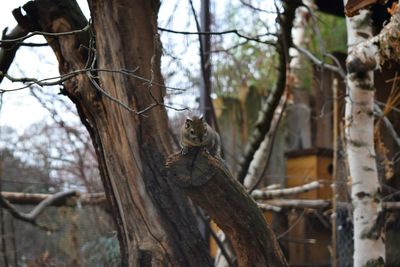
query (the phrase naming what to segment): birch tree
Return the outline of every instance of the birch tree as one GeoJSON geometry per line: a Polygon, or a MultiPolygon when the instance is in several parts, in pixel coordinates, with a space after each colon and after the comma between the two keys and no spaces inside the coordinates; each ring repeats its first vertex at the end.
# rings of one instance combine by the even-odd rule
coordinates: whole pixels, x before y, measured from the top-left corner
{"type": "MultiPolygon", "coordinates": [[[[374,116],[373,112],[374,102],[374,80],[372,71],[362,71],[364,72],[349,73],[347,76],[347,92],[345,111],[345,123],[346,147],[352,184],[352,190],[351,194],[353,207],[354,241],[354,266],[384,266],[385,258],[385,253],[384,236],[375,226],[381,208],[380,189],[378,178],[373,132],[374,126],[374,116]]],[[[372,37],[371,16],[370,11],[366,10],[362,10],[358,15],[350,18],[346,18],[348,35],[348,53],[351,54],[355,45],[372,37]]],[[[364,50],[363,53],[367,53],[371,50],[364,50]]]]}
{"type": "MultiPolygon", "coordinates": [[[[293,98],[293,103],[289,105],[287,114],[289,139],[288,137],[288,150],[293,150],[307,148],[311,147],[311,123],[310,119],[311,113],[308,92],[304,85],[304,79],[306,59],[296,48],[289,49],[291,60],[289,65],[290,69],[288,86],[293,98]]],[[[303,1],[304,6],[301,6],[296,9],[296,16],[293,24],[292,35],[294,47],[306,47],[310,38],[307,38],[306,29],[310,26],[311,12],[316,9],[312,0],[303,1]]]]}

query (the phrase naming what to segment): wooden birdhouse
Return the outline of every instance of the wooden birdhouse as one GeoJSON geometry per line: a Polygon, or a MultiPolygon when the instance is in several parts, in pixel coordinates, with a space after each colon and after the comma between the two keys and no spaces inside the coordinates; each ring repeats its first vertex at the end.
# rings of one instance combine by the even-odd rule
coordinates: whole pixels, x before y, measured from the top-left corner
{"type": "Polygon", "coordinates": [[[287,158],[286,181],[286,187],[300,186],[315,181],[319,181],[322,185],[321,189],[311,191],[294,196],[294,198],[307,199],[332,199],[332,192],[331,188],[333,167],[332,163],[333,151],[329,149],[321,149],[313,148],[311,149],[298,150],[286,153],[287,158]]]}

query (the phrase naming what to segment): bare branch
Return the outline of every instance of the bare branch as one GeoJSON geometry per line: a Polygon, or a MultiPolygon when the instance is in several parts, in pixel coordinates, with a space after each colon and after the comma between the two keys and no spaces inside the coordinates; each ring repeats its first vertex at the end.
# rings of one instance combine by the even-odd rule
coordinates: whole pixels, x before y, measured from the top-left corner
{"type": "Polygon", "coordinates": [[[71,191],[59,192],[46,198],[42,201],[28,213],[23,213],[18,211],[9,201],[4,198],[2,194],[0,196],[0,205],[8,211],[14,218],[27,222],[40,228],[46,230],[55,230],[48,227],[37,222],[37,217],[49,206],[56,202],[69,197],[76,195],[77,191],[75,190],[69,190],[71,191]]]}
{"type": "Polygon", "coordinates": [[[47,43],[34,43],[24,42],[20,44],[20,46],[33,47],[46,47],[50,45],[47,43]]]}
{"type": "Polygon", "coordinates": [[[0,44],[13,43],[20,43],[29,38],[36,35],[40,35],[52,37],[57,37],[61,36],[72,35],[87,31],[90,29],[91,25],[91,22],[84,27],[84,28],[77,30],[69,31],[65,32],[61,32],[55,33],[38,31],[34,31],[24,36],[17,38],[10,39],[0,40],[0,44]]]}
{"type": "Polygon", "coordinates": [[[269,211],[274,211],[274,209],[270,209],[269,207],[271,206],[275,207],[279,207],[282,209],[290,209],[294,208],[305,209],[311,208],[312,209],[327,208],[331,206],[331,200],[324,200],[318,199],[314,200],[298,199],[273,199],[275,200],[270,200],[258,204],[261,209],[269,211]]]}
{"type": "Polygon", "coordinates": [[[327,69],[337,73],[344,79],[346,77],[346,73],[345,72],[340,66],[340,64],[336,64],[338,65],[336,66],[326,63],[323,61],[319,59],[308,50],[304,48],[297,46],[292,46],[305,56],[314,64],[321,67],[323,69],[327,69]]]}
{"type": "MultiPolygon", "coordinates": [[[[142,110],[138,111],[131,109],[128,105],[124,103],[120,100],[110,95],[106,90],[102,89],[96,81],[95,76],[91,73],[92,71],[117,73],[131,76],[138,79],[148,82],[150,87],[153,84],[167,88],[175,90],[187,90],[185,89],[164,86],[161,84],[145,78],[133,73],[138,69],[130,70],[123,69],[119,70],[113,70],[90,68],[87,68],[79,70],[73,71],[67,74],[62,75],[54,77],[46,78],[39,80],[35,78],[16,78],[9,75],[0,71],[0,77],[5,77],[13,82],[18,82],[27,83],[27,85],[18,88],[10,89],[0,89],[0,93],[5,92],[9,92],[21,90],[29,88],[35,84],[41,86],[47,86],[60,85],[64,82],[80,74],[85,73],[88,77],[95,89],[108,98],[112,101],[118,104],[130,112],[134,113],[138,115],[142,115],[146,112],[157,106],[162,106],[166,108],[171,109],[178,111],[183,111],[188,109],[187,107],[183,108],[178,108],[168,105],[166,105],[158,101],[157,102],[153,95],[152,97],[155,102],[142,110]]],[[[149,92],[151,96],[151,91],[149,91],[149,92]]]]}
{"type": "Polygon", "coordinates": [[[388,210],[398,210],[396,211],[400,210],[400,202],[383,202],[382,205],[383,209],[388,210]]]}
{"type": "Polygon", "coordinates": [[[228,263],[229,267],[233,267],[235,266],[225,247],[225,246],[221,240],[218,236],[216,232],[212,228],[210,224],[210,220],[205,217],[201,210],[197,207],[196,208],[197,214],[204,223],[205,226],[212,237],[216,243],[222,254],[225,258],[228,263]]]}
{"type": "Polygon", "coordinates": [[[377,114],[383,121],[385,125],[392,137],[395,141],[398,146],[399,148],[400,146],[400,138],[396,132],[393,125],[390,121],[384,114],[381,108],[376,104],[374,104],[374,109],[377,114]]]}
{"type": "Polygon", "coordinates": [[[277,14],[277,12],[275,11],[270,11],[266,10],[256,7],[253,5],[249,3],[244,0],[240,0],[241,3],[245,6],[253,10],[264,13],[271,14],[277,14]]]}
{"type": "MultiPolygon", "coordinates": [[[[75,194],[68,197],[58,199],[57,201],[54,201],[48,205],[51,206],[70,206],[72,207],[77,205],[78,203],[82,205],[101,205],[106,204],[106,199],[104,193],[84,193],[76,192],[75,194]]],[[[36,205],[49,198],[53,196],[52,194],[25,193],[17,192],[1,192],[0,195],[11,204],[24,205],[36,205]]]]}
{"type": "Polygon", "coordinates": [[[271,33],[267,33],[251,37],[240,33],[237,29],[215,32],[205,32],[199,31],[195,32],[187,31],[180,31],[174,30],[158,27],[158,30],[171,33],[189,35],[217,35],[234,34],[241,38],[245,39],[249,41],[253,41],[266,44],[273,46],[277,45],[276,44],[275,42],[265,40],[261,40],[260,37],[269,36],[273,36],[275,35],[271,33]]]}
{"type": "MultiPolygon", "coordinates": [[[[319,209],[330,208],[332,204],[331,200],[327,199],[272,199],[274,200],[269,200],[261,202],[262,203],[257,203],[259,207],[263,210],[268,211],[277,211],[276,209],[270,207],[277,207],[283,209],[291,209],[295,208],[300,209],[319,209]]],[[[396,211],[400,210],[400,202],[382,202],[382,209],[389,211],[396,211]]],[[[352,209],[351,203],[344,202],[342,203],[338,203],[342,208],[352,209]]]]}
{"type": "Polygon", "coordinates": [[[268,211],[281,212],[282,210],[282,208],[277,206],[272,205],[265,203],[257,203],[258,207],[262,210],[264,211],[268,211]]]}
{"type": "Polygon", "coordinates": [[[251,194],[252,197],[257,200],[262,199],[266,199],[290,195],[295,195],[300,193],[304,193],[321,187],[321,184],[317,181],[313,181],[313,182],[299,186],[294,187],[290,188],[279,189],[267,190],[254,190],[251,194]]]}

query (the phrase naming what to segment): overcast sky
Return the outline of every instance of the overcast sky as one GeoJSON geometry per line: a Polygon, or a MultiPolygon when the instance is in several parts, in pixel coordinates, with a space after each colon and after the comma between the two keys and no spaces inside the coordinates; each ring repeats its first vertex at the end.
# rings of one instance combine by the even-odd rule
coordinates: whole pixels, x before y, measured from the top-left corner
{"type": "MultiPolygon", "coordinates": [[[[20,132],[33,123],[40,121],[49,116],[49,114],[31,95],[29,89],[17,91],[3,94],[3,103],[0,116],[0,126],[8,125],[16,129],[20,132]]],[[[8,73],[15,77],[26,77],[41,78],[59,76],[56,57],[49,47],[42,47],[36,48],[20,47],[8,73]]],[[[12,10],[26,3],[28,0],[17,0],[13,1],[2,1],[2,5],[0,9],[0,29],[3,30],[6,26],[10,30],[16,26],[16,22],[12,15],[12,10]]],[[[0,89],[7,89],[18,88],[23,85],[19,83],[13,83],[5,79],[0,85],[0,89]]],[[[45,42],[43,37],[37,36],[29,39],[29,42],[34,42],[41,43],[45,42]]],[[[88,8],[84,1],[79,1],[86,16],[89,13],[88,8]]],[[[59,90],[58,86],[50,88],[46,88],[46,90],[53,91],[56,95],[59,90]]]]}

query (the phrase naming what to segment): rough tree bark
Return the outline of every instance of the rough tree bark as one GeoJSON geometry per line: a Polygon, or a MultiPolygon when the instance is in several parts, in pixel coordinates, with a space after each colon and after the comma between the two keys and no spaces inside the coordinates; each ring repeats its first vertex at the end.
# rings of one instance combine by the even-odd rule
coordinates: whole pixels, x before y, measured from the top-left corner
{"type": "MultiPolygon", "coordinates": [[[[378,175],[376,161],[376,156],[374,146],[374,115],[373,111],[374,97],[373,71],[362,72],[353,73],[347,75],[348,96],[346,97],[345,118],[346,146],[350,173],[352,184],[352,190],[351,195],[353,207],[354,241],[354,254],[353,258],[355,267],[366,266],[384,266],[385,254],[384,236],[381,227],[376,226],[379,213],[381,211],[380,186],[378,180],[378,175]]],[[[370,11],[364,10],[356,16],[347,19],[348,43],[349,54],[352,54],[353,46],[360,42],[364,41],[372,35],[370,11]]],[[[364,51],[365,54],[370,51],[364,51]]]]}
{"type": "MultiPolygon", "coordinates": [[[[92,37],[87,31],[74,35],[56,37],[46,36],[48,41],[58,58],[60,73],[64,74],[91,66],[101,69],[114,70],[135,70],[127,75],[103,71],[92,71],[81,74],[65,82],[63,91],[76,105],[82,121],[90,132],[98,157],[101,174],[106,194],[114,214],[118,231],[122,255],[122,266],[212,266],[205,242],[201,238],[186,198],[179,189],[173,187],[162,173],[165,157],[172,151],[167,130],[167,117],[165,108],[161,105],[164,93],[163,80],[160,71],[160,54],[161,48],[157,32],[157,13],[160,1],[123,1],[93,1],[89,2],[93,21],[92,37]],[[153,106],[144,116],[130,111],[109,97],[110,96],[137,112],[153,106]],[[132,74],[157,82],[150,85],[136,78],[132,74]]],[[[87,22],[74,0],[65,1],[37,0],[24,5],[27,16],[44,32],[63,32],[85,28],[87,22]]]]}
{"type": "Polygon", "coordinates": [[[206,152],[197,150],[193,150],[183,157],[180,152],[170,156],[167,162],[169,175],[178,186],[182,187],[193,201],[208,212],[222,230],[230,239],[237,256],[237,262],[240,267],[279,266],[288,266],[284,258],[275,236],[254,200],[246,193],[244,189],[233,177],[222,161],[215,158],[206,152]]]}

